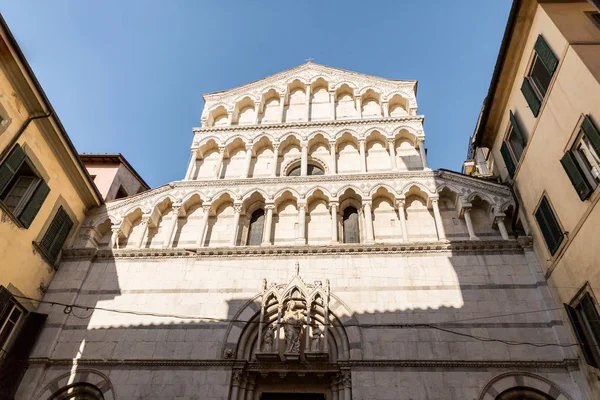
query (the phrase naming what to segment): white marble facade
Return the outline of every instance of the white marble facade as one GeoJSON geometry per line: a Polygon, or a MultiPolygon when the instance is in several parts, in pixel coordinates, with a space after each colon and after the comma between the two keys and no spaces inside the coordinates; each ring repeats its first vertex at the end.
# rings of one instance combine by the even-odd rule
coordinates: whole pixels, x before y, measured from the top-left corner
{"type": "Polygon", "coordinates": [[[335,400],[366,399],[512,399],[515,391],[537,393],[532,399],[587,399],[574,349],[555,345],[574,341],[561,321],[528,238],[513,229],[514,202],[507,186],[450,172],[430,170],[426,159],[423,117],[417,113],[416,81],[391,80],[308,63],[234,89],[206,95],[200,128],[195,128],[189,165],[184,179],[114,202],[90,213],[70,247],[44,299],[51,302],[76,303],[90,308],[70,311],[46,303],[39,308],[50,315],[18,395],[22,398],[61,399],[67,391],[88,390],[91,398],[267,400],[289,396],[335,400]],[[551,344],[545,348],[519,344],[523,341],[551,344]]]}

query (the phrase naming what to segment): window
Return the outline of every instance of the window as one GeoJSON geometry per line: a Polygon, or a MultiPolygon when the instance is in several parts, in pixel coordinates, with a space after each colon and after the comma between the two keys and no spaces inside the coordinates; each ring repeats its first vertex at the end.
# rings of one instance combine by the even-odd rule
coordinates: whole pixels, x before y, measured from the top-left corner
{"type": "Polygon", "coordinates": [[[39,175],[33,167],[31,162],[21,147],[17,144],[11,151],[5,160],[0,166],[0,200],[8,211],[26,228],[30,226],[42,205],[50,190],[45,182],[39,175]]]}
{"type": "Polygon", "coordinates": [[[128,194],[125,190],[122,185],[120,186],[119,186],[118,190],[115,196],[115,199],[118,199],[123,198],[128,196],[128,194]]]}
{"type": "Polygon", "coordinates": [[[555,254],[563,240],[564,234],[550,206],[550,204],[546,196],[544,195],[535,213],[535,217],[551,255],[555,254]]]}
{"type": "Polygon", "coordinates": [[[104,398],[102,391],[95,386],[91,384],[87,383],[76,383],[67,386],[61,389],[53,395],[52,400],[103,400],[104,398]]]}
{"type": "Polygon", "coordinates": [[[356,208],[349,206],[344,209],[343,216],[343,243],[360,243],[359,230],[358,212],[356,208]]]}
{"type": "Polygon", "coordinates": [[[24,312],[20,305],[15,300],[10,292],[4,287],[0,286],[0,360],[6,357],[8,350],[8,345],[11,338],[23,316],[24,312]]]}
{"type": "Polygon", "coordinates": [[[71,219],[63,208],[60,207],[42,239],[38,245],[40,249],[52,264],[57,262],[61,250],[71,230],[73,223],[71,219]]]}
{"type": "Polygon", "coordinates": [[[600,13],[598,12],[586,12],[586,13],[588,16],[597,27],[600,28],[600,13]]]}
{"type": "Polygon", "coordinates": [[[580,128],[578,135],[571,149],[567,151],[561,160],[561,163],[579,196],[582,201],[587,199],[593,192],[600,182],[600,134],[589,116],[585,116],[580,128]]]}
{"type": "Polygon", "coordinates": [[[511,388],[503,392],[495,398],[497,400],[553,400],[553,398],[546,394],[536,389],[525,387],[514,387],[516,388],[511,388]]]}
{"type": "MultiPolygon", "coordinates": [[[[307,175],[310,176],[324,175],[324,170],[320,167],[316,165],[311,164],[307,164],[307,175]]],[[[294,168],[289,172],[288,176],[300,176],[301,174],[301,168],[302,167],[298,166],[294,168]]]]}
{"type": "Polygon", "coordinates": [[[594,301],[592,297],[589,293],[585,293],[574,307],[564,304],[575,334],[587,363],[597,368],[600,366],[600,355],[599,351],[600,339],[600,318],[594,301]]]}
{"type": "Polygon", "coordinates": [[[533,114],[537,117],[543,100],[549,87],[552,78],[559,61],[541,35],[537,39],[534,48],[535,52],[531,66],[522,84],[521,90],[533,114]]]}
{"type": "Polygon", "coordinates": [[[248,236],[247,245],[252,246],[259,246],[262,242],[264,227],[264,209],[258,209],[253,212],[251,216],[249,229],[248,236]]]}
{"type": "Polygon", "coordinates": [[[501,154],[508,171],[510,177],[513,178],[518,164],[523,153],[526,143],[525,138],[515,117],[512,111],[510,111],[510,124],[507,136],[501,147],[501,154]]]}

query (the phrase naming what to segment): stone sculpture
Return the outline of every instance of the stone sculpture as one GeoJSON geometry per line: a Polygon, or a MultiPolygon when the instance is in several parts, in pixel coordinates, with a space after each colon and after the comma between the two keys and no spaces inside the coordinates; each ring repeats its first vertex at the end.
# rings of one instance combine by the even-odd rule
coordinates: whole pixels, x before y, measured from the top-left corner
{"type": "Polygon", "coordinates": [[[322,331],[319,326],[314,320],[311,324],[312,331],[311,346],[311,351],[314,352],[320,352],[321,350],[321,339],[322,331]]]}
{"type": "Polygon", "coordinates": [[[285,342],[286,346],[285,353],[300,353],[300,344],[301,332],[304,322],[304,318],[300,310],[294,311],[295,305],[295,301],[291,300],[288,303],[286,312],[284,317],[285,327],[285,342]]]}
{"type": "Polygon", "coordinates": [[[262,351],[265,352],[273,352],[274,333],[274,329],[272,325],[269,325],[263,334],[262,341],[262,351]]]}

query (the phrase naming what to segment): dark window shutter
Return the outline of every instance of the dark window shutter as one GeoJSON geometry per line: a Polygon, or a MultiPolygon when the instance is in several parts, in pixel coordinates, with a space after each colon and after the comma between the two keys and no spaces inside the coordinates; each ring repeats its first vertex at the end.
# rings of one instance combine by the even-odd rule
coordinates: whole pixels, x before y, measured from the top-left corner
{"type": "Polygon", "coordinates": [[[526,143],[524,135],[523,135],[518,123],[512,111],[510,111],[510,121],[512,126],[513,132],[516,136],[521,142],[523,146],[524,148],[526,144],[526,143]]]}
{"type": "Polygon", "coordinates": [[[581,127],[597,154],[600,156],[600,133],[594,124],[589,115],[586,115],[582,123],[581,127]]]}
{"type": "Polygon", "coordinates": [[[577,340],[580,345],[586,361],[591,366],[598,367],[594,358],[590,344],[588,343],[584,332],[583,327],[576,310],[565,303],[564,306],[574,331],[577,340]]]}
{"type": "Polygon", "coordinates": [[[60,207],[46,232],[39,245],[52,261],[56,261],[61,250],[68,236],[73,225],[73,223],[64,209],[60,207]]]}
{"type": "Polygon", "coordinates": [[[546,42],[540,34],[536,41],[534,49],[538,56],[542,61],[549,72],[552,74],[554,73],[557,67],[558,63],[558,58],[554,54],[546,42]]]}
{"type": "Polygon", "coordinates": [[[510,154],[507,144],[503,141],[501,148],[501,153],[504,160],[504,162],[508,171],[510,178],[513,178],[516,168],[515,164],[510,154]]]}
{"type": "Polygon", "coordinates": [[[571,151],[568,151],[560,160],[571,182],[579,196],[582,201],[586,199],[590,196],[593,191],[588,181],[583,172],[579,166],[573,155],[571,151]]]}
{"type": "Polygon", "coordinates": [[[24,152],[20,146],[16,145],[11,151],[5,160],[0,167],[0,194],[2,194],[12,179],[24,160],[26,156],[24,152]]]}
{"type": "Polygon", "coordinates": [[[19,217],[20,222],[27,228],[30,226],[45,200],[50,190],[48,186],[45,181],[41,180],[38,185],[38,186],[25,207],[21,213],[19,217]]]}
{"type": "Polygon", "coordinates": [[[541,106],[541,102],[538,98],[533,89],[528,79],[525,78],[521,87],[521,90],[531,110],[535,117],[537,117],[541,106]]]}
{"type": "Polygon", "coordinates": [[[586,293],[582,298],[580,302],[581,308],[586,317],[588,323],[591,330],[589,333],[595,338],[596,342],[600,343],[600,316],[597,310],[594,302],[590,294],[586,293]]]}
{"type": "Polygon", "coordinates": [[[541,202],[535,214],[535,216],[546,243],[549,250],[552,255],[557,251],[564,237],[564,235],[546,197],[543,197],[541,202]]]}
{"type": "Polygon", "coordinates": [[[8,311],[12,305],[12,302],[9,300],[12,298],[12,294],[5,287],[1,286],[0,287],[0,327],[1,327],[4,321],[7,316],[5,315],[8,311]]]}

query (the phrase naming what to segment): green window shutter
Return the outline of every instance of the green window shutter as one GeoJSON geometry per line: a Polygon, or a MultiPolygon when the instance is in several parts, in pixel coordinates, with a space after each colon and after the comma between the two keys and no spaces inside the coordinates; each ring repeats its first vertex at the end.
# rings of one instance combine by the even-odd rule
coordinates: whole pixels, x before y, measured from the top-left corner
{"type": "Polygon", "coordinates": [[[504,160],[504,162],[508,171],[510,178],[513,178],[515,173],[516,167],[511,155],[510,154],[507,144],[503,141],[501,148],[501,153],[504,160]]]}
{"type": "Polygon", "coordinates": [[[0,287],[0,324],[3,324],[8,315],[4,315],[8,312],[9,308],[12,304],[11,300],[12,296],[12,294],[5,287],[1,286],[0,287]]]}
{"type": "Polygon", "coordinates": [[[537,117],[541,106],[541,102],[538,98],[533,89],[528,79],[525,78],[521,87],[521,90],[531,110],[535,117],[537,117]]]}
{"type": "Polygon", "coordinates": [[[512,111],[510,111],[510,121],[512,126],[513,132],[520,141],[525,148],[526,144],[526,143],[524,135],[523,135],[518,123],[512,111]]]}
{"type": "Polygon", "coordinates": [[[600,156],[600,133],[591,119],[589,115],[586,115],[582,123],[581,127],[597,154],[600,156]]]}
{"type": "Polygon", "coordinates": [[[546,243],[549,250],[552,255],[557,251],[564,237],[564,235],[546,197],[544,196],[535,214],[535,216],[546,243]]]}
{"type": "Polygon", "coordinates": [[[597,367],[594,357],[592,355],[592,350],[590,345],[587,341],[580,318],[579,317],[576,310],[572,307],[564,303],[564,306],[571,324],[576,337],[578,343],[579,343],[585,358],[586,362],[590,365],[597,367]]]}
{"type": "Polygon", "coordinates": [[[546,42],[540,34],[537,39],[534,47],[535,51],[544,64],[548,71],[552,74],[554,73],[557,67],[558,63],[558,58],[554,54],[546,42]]]}
{"type": "Polygon", "coordinates": [[[579,166],[573,155],[571,151],[567,151],[560,161],[577,193],[582,201],[586,199],[590,196],[593,191],[588,181],[583,172],[579,166]]]}
{"type": "Polygon", "coordinates": [[[50,190],[48,186],[45,181],[41,180],[38,186],[25,207],[21,213],[19,217],[20,222],[27,228],[30,226],[40,209],[50,190]]]}
{"type": "MultiPolygon", "coordinates": [[[[582,312],[585,314],[590,329],[590,333],[599,344],[600,342],[600,316],[596,308],[594,301],[589,293],[586,293],[582,298],[580,302],[582,312]]],[[[596,349],[596,353],[597,353],[600,349],[596,349]]]]}
{"type": "Polygon", "coordinates": [[[39,245],[52,261],[56,261],[61,250],[68,236],[73,225],[73,222],[63,208],[60,207],[46,232],[39,245]]]}
{"type": "Polygon", "coordinates": [[[16,172],[19,168],[26,157],[24,152],[21,147],[17,144],[11,151],[5,160],[0,167],[0,195],[2,193],[13,178],[16,172]]]}

